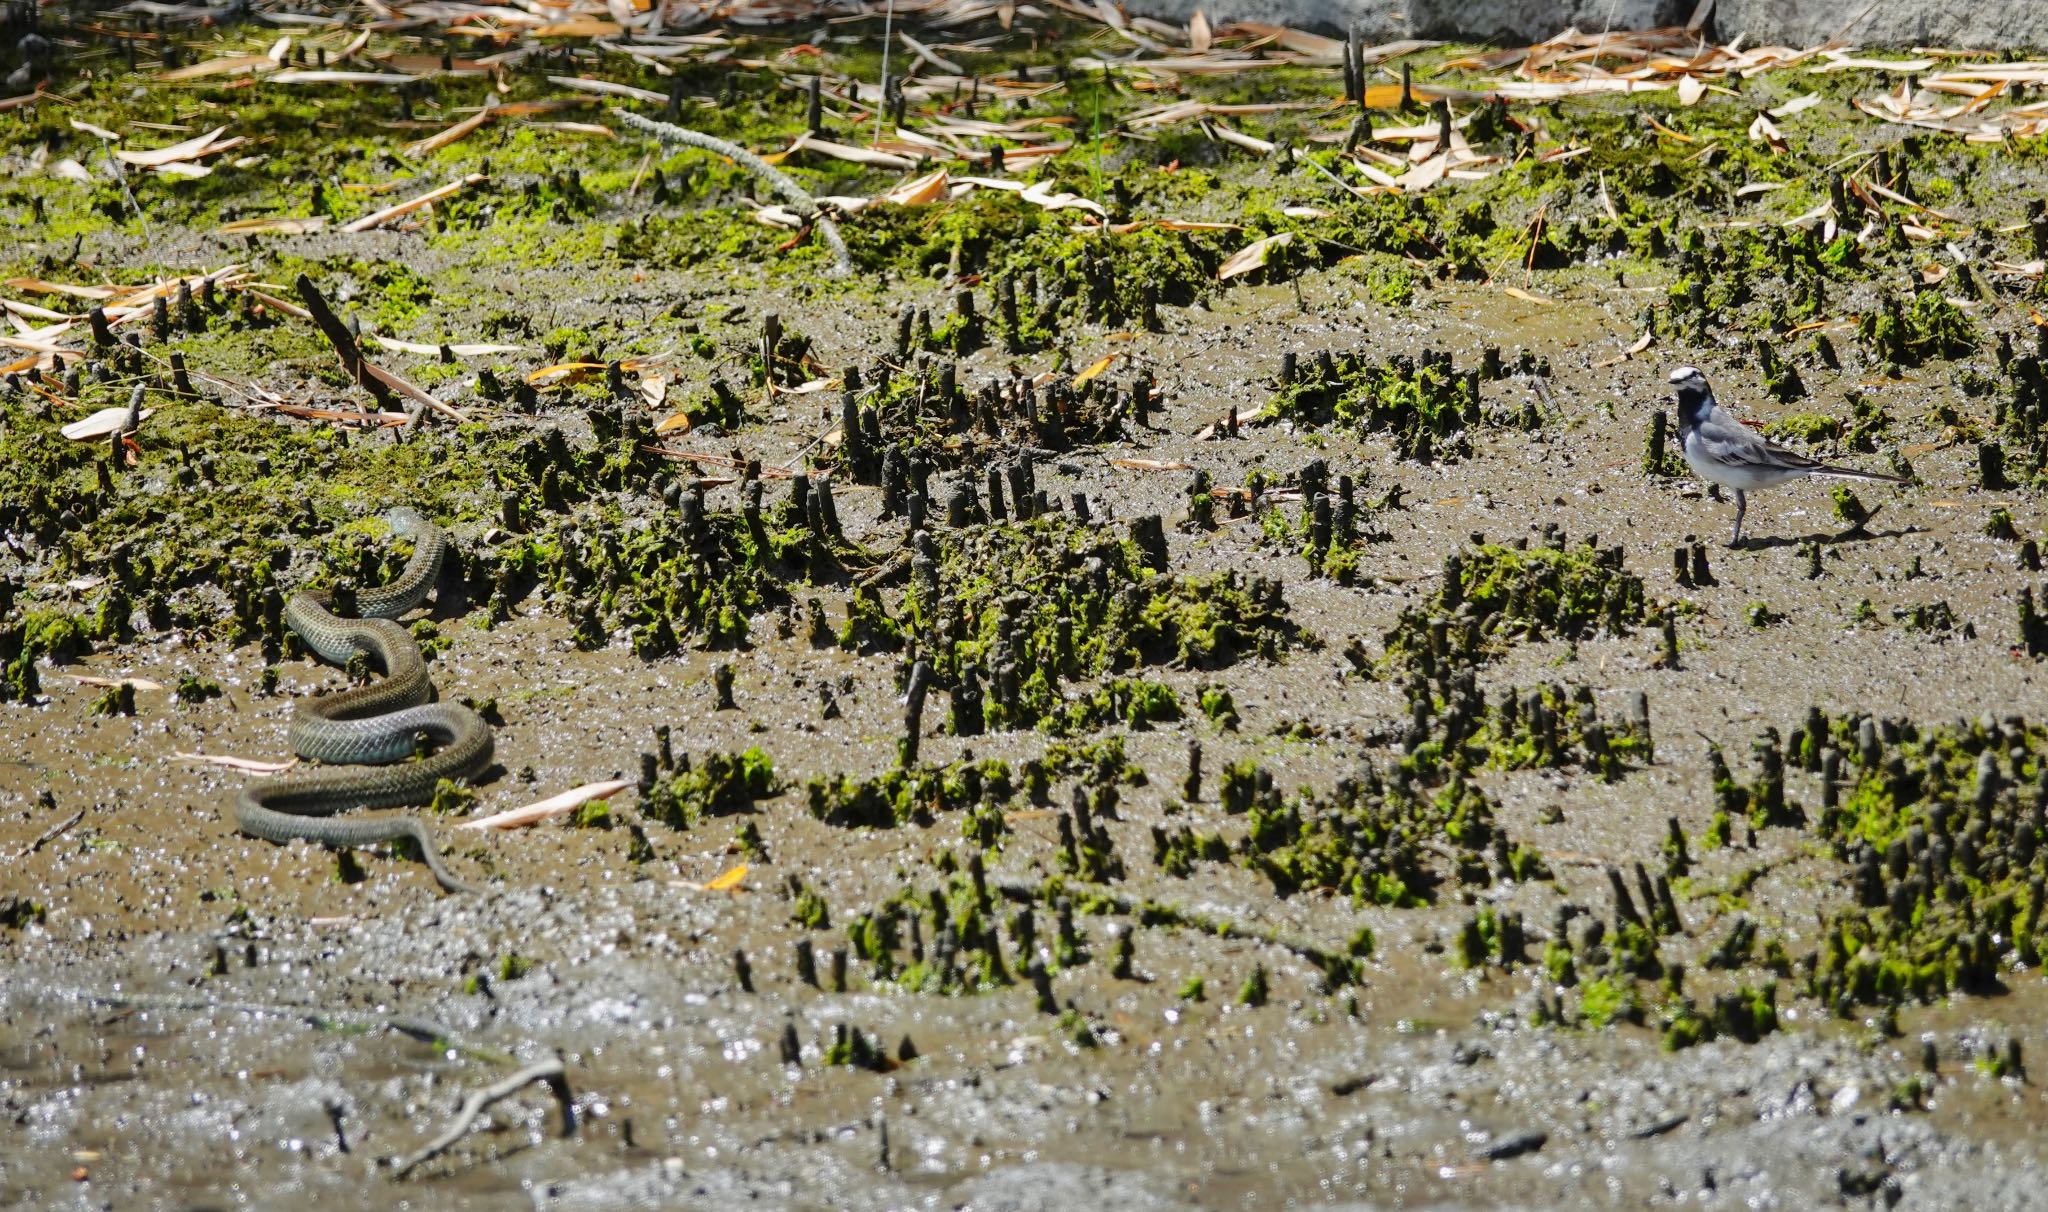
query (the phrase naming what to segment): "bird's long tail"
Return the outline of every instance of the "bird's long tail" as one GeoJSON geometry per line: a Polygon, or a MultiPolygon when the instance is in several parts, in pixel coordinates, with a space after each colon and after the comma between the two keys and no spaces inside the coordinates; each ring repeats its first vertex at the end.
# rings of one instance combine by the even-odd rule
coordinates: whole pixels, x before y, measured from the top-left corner
{"type": "Polygon", "coordinates": [[[1900,483],[1908,483],[1905,478],[1894,475],[1830,465],[1822,465],[1813,469],[1810,474],[1869,481],[1900,483]]]}

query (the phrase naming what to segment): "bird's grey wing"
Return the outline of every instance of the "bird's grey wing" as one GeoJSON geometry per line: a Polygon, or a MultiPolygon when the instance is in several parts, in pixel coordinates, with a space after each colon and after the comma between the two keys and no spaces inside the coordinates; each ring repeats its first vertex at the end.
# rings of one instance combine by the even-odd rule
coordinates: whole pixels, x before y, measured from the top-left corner
{"type": "Polygon", "coordinates": [[[1716,408],[1714,414],[1702,422],[1699,428],[1700,437],[1714,458],[1729,464],[1796,470],[1820,467],[1817,461],[1773,443],[1734,419],[1724,409],[1716,408]]]}

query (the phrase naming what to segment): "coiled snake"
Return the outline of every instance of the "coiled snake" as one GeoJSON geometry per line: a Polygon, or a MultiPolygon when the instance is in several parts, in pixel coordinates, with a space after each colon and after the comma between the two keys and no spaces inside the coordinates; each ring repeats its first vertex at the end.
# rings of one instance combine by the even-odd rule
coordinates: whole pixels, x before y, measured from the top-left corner
{"type": "Polygon", "coordinates": [[[436,579],[448,545],[446,534],[416,511],[400,507],[385,516],[394,532],[414,539],[414,551],[401,575],[391,584],[357,593],[358,619],[332,614],[329,593],[298,592],[284,606],[284,620],[315,654],[342,665],[360,650],[381,666],[385,677],[370,684],[300,702],[288,733],[292,750],[302,757],[335,764],[380,764],[374,769],[326,769],[243,787],[235,804],[236,823],[243,833],[277,842],[306,839],[338,847],[355,847],[408,838],[415,842],[436,879],[450,892],[474,891],[445,868],[426,823],[403,815],[337,820],[332,815],[345,809],[390,807],[431,801],[439,781],[471,774],[491,759],[492,731],[475,712],[459,704],[427,702],[435,692],[413,635],[393,620],[422,602],[436,579]],[[440,746],[431,756],[410,762],[422,732],[440,746]]]}

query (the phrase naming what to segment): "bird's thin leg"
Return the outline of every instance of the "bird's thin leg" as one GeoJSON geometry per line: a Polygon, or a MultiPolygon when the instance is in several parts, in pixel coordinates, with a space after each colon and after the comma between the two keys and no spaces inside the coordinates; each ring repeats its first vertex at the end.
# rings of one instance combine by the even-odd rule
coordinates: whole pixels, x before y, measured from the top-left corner
{"type": "Polygon", "coordinates": [[[1743,520],[1746,510],[1746,492],[1741,489],[1736,489],[1735,494],[1737,509],[1734,526],[1734,532],[1729,547],[1739,547],[1743,520]]]}

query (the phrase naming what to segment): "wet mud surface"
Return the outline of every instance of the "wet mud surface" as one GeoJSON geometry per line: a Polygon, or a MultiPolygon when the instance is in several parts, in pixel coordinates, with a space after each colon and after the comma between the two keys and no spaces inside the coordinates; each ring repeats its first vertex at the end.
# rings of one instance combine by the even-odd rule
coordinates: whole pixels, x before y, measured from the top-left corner
{"type": "MultiPolygon", "coordinates": [[[[248,262],[257,284],[307,274],[382,333],[432,344],[504,338],[519,354],[375,355],[474,416],[355,432],[253,406],[218,386],[177,398],[146,373],[7,395],[11,455],[73,493],[6,514],[11,661],[0,705],[0,1204],[101,1207],[281,1207],[317,1200],[430,1208],[2025,1207],[2041,1179],[2043,1090],[2026,1063],[2048,1053],[2048,998],[2037,951],[2048,639],[2025,630],[2021,593],[2042,593],[2039,431],[2022,401],[2039,272],[1997,279],[1986,262],[2026,257],[2025,193],[2048,179],[2023,143],[2004,159],[1928,141],[1920,178],[1949,175],[1985,285],[1959,312],[1973,325],[1967,349],[1931,354],[1844,326],[1916,295],[1881,229],[1861,270],[1815,270],[1835,300],[1833,367],[1781,315],[1804,288],[1770,265],[1708,269],[1733,203],[1671,198],[1666,256],[1625,245],[1516,273],[1533,299],[1421,256],[1340,250],[1220,284],[1215,263],[1258,231],[1212,240],[1188,305],[1059,310],[1051,339],[1005,340],[992,285],[1021,267],[866,262],[851,286],[754,234],[721,256],[620,251],[650,205],[629,187],[642,149],[607,147],[586,171],[587,213],[558,211],[519,238],[588,239],[587,259],[492,252],[486,234],[333,230],[255,245],[175,209],[148,234],[94,211],[117,193],[29,175],[30,122],[20,118],[7,207],[45,213],[9,271],[51,281],[144,279],[248,262]],[[403,554],[374,518],[419,501],[450,531],[462,560],[415,628],[442,696],[490,705],[494,765],[432,819],[449,864],[486,888],[449,897],[393,849],[276,845],[237,833],[236,789],[262,777],[180,756],[286,757],[285,725],[302,697],[340,687],[263,617],[262,589],[384,579],[403,554]],[[1857,486],[1839,510],[1820,480],[1751,495],[1747,545],[1727,550],[1732,503],[1710,499],[1682,467],[1645,467],[1676,365],[1700,366],[1741,416],[1828,429],[1809,448],[1830,460],[1883,471],[1908,457],[1914,483],[1857,486]],[[884,444],[928,462],[926,553],[917,552],[895,487],[839,433],[844,367],[866,374],[884,444]],[[158,415],[97,490],[55,430],[146,379],[158,415]],[[575,1121],[537,1083],[484,1110],[468,1133],[399,1179],[460,1103],[522,1065],[559,1056],[575,1121]],[[1323,350],[1388,374],[1386,426],[1316,415],[1323,350]],[[975,288],[992,331],[967,349],[903,355],[897,317],[907,303],[941,320],[975,288]],[[580,784],[626,780],[606,810],[501,832],[452,827],[580,784]],[[989,471],[1026,465],[1047,516],[989,517],[989,471]],[[778,467],[830,480],[835,521],[791,509],[778,467]],[[1355,509],[1315,544],[1314,487],[1348,476],[1355,509]],[[717,459],[759,460],[771,543],[746,537],[749,484],[717,459]],[[933,680],[911,762],[904,755],[906,682],[923,659],[933,680]],[[1784,348],[1804,391],[1766,396],[1755,341],[1784,348]],[[1476,390],[1471,425],[1438,426],[1431,393],[1476,390]],[[1760,283],[1703,314],[1683,280],[1760,283]],[[69,652],[30,650],[57,616],[88,620],[69,652]],[[966,410],[985,403],[991,427],[928,397],[950,363],[966,410]],[[433,285],[432,299],[403,315],[390,264],[433,285]],[[765,795],[733,773],[748,750],[773,763],[765,795]],[[774,351],[762,383],[762,316],[808,360],[774,351]],[[1050,441],[1014,383],[1072,427],[1050,441]],[[1397,302],[1373,273],[1406,264],[1413,292],[1397,302]],[[710,625],[682,596],[740,604],[710,625]],[[1987,477],[1981,444],[2003,442],[2006,476],[1987,477]],[[712,376],[744,398],[724,423],[712,376]]],[[[194,368],[321,408],[367,406],[308,327],[240,299],[172,341],[194,368]]],[[[1315,177],[1227,159],[1187,217],[1253,196],[1379,214],[1315,177]]],[[[693,240],[732,238],[730,197],[672,203],[665,221],[693,240]]],[[[1590,231],[1608,185],[1596,173],[1554,181],[1552,203],[1590,231]]],[[[1792,153],[1815,172],[1846,140],[1896,147],[1876,124],[1792,153]]],[[[893,171],[813,183],[879,192],[893,171]]],[[[1143,147],[1115,171],[1135,179],[1160,169],[1143,147]]]]}

